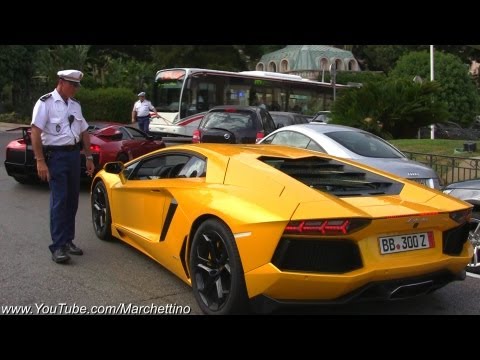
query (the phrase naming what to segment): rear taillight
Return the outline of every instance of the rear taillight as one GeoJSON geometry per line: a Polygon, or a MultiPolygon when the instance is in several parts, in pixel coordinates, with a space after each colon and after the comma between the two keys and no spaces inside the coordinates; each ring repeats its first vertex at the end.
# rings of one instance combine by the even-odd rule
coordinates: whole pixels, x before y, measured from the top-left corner
{"type": "Polygon", "coordinates": [[[301,235],[343,235],[352,233],[365,227],[370,223],[370,219],[331,219],[329,220],[304,220],[290,221],[284,230],[284,234],[301,235]]]}
{"type": "Polygon", "coordinates": [[[91,152],[98,152],[96,153],[100,152],[101,149],[99,145],[90,145],[90,148],[91,152]]]}
{"type": "Polygon", "coordinates": [[[200,143],[200,134],[201,136],[200,130],[196,129],[198,130],[194,130],[192,138],[192,143],[200,143]]]}
{"type": "Polygon", "coordinates": [[[257,132],[256,135],[256,143],[257,143],[262,139],[266,136],[265,135],[264,132],[257,132]]]}

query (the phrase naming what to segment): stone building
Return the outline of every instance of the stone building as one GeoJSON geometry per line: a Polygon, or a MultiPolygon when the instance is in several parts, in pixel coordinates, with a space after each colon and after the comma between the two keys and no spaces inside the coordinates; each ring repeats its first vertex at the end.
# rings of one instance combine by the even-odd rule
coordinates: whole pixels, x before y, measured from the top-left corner
{"type": "Polygon", "coordinates": [[[359,64],[350,51],[326,45],[289,45],[282,49],[263,55],[256,66],[256,71],[263,71],[276,72],[288,74],[299,75],[305,78],[313,80],[322,79],[322,72],[328,72],[332,64],[335,64],[337,71],[360,71],[359,64]]]}

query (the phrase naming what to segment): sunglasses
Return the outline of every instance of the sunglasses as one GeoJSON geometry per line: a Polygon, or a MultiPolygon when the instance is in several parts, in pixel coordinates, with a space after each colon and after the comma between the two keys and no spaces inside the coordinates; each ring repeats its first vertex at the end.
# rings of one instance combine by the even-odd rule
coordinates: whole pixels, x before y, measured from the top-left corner
{"type": "Polygon", "coordinates": [[[64,78],[64,81],[68,83],[74,87],[77,88],[81,86],[80,83],[78,83],[73,81],[65,80],[64,78]]]}

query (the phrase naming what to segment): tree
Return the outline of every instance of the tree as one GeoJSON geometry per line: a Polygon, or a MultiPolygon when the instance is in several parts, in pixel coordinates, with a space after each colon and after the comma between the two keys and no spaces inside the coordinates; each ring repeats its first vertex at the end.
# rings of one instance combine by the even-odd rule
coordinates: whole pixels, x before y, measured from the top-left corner
{"type": "Polygon", "coordinates": [[[141,91],[145,91],[151,94],[151,88],[153,84],[156,70],[153,64],[134,60],[127,60],[121,58],[117,59],[112,59],[104,66],[100,77],[97,76],[97,81],[101,82],[101,87],[110,87],[112,88],[121,86],[122,87],[132,89],[132,92],[136,94],[141,91]]]}
{"type": "Polygon", "coordinates": [[[201,46],[197,45],[162,45],[162,46],[152,46],[152,55],[153,61],[157,69],[176,67],[187,67],[210,68],[220,70],[240,71],[248,69],[247,65],[236,47],[232,45],[205,45],[201,46]]]}
{"type": "Polygon", "coordinates": [[[24,114],[31,112],[30,100],[32,95],[32,88],[34,84],[33,78],[35,71],[35,66],[32,60],[36,58],[37,51],[44,47],[37,45],[2,45],[0,48],[0,89],[1,93],[0,102],[4,104],[4,111],[20,110],[24,114]]]}
{"type": "Polygon", "coordinates": [[[62,69],[77,69],[83,71],[88,57],[90,46],[86,45],[56,45],[40,50],[35,60],[36,76],[40,76],[45,77],[46,81],[53,83],[56,81],[58,71],[62,69]]]}
{"type": "MultiPolygon", "coordinates": [[[[387,74],[390,72],[395,65],[396,61],[403,55],[413,50],[417,49],[420,45],[354,45],[352,51],[357,59],[363,70],[376,71],[382,71],[387,74]]],[[[427,45],[422,45],[425,49],[427,45]]]]}
{"type": "MultiPolygon", "coordinates": [[[[47,46],[39,50],[34,58],[33,64],[35,71],[33,75],[34,83],[34,87],[30,101],[30,109],[32,109],[35,102],[40,96],[50,91],[55,87],[57,79],[57,71],[65,69],[76,69],[85,73],[87,59],[90,45],[55,45],[53,46],[47,46]]],[[[86,76],[82,82],[84,85],[91,81],[91,76],[86,76]]]]}
{"type": "MultiPolygon", "coordinates": [[[[450,114],[450,119],[464,125],[469,125],[478,113],[480,106],[480,97],[474,83],[472,78],[468,72],[468,66],[461,61],[459,57],[436,51],[434,60],[435,80],[441,85],[442,91],[435,96],[435,101],[441,102],[445,103],[450,114]]],[[[430,78],[430,53],[426,52],[412,52],[401,57],[389,76],[406,79],[411,81],[417,75],[426,80],[430,78]]]]}
{"type": "Polygon", "coordinates": [[[419,127],[446,120],[448,116],[445,104],[439,101],[432,102],[432,97],[439,94],[441,89],[439,84],[435,82],[429,82],[418,84],[409,80],[389,78],[384,81],[377,81],[364,84],[361,88],[344,90],[342,96],[336,100],[332,108],[332,123],[336,123],[356,127],[369,131],[385,138],[414,138],[419,127]]]}

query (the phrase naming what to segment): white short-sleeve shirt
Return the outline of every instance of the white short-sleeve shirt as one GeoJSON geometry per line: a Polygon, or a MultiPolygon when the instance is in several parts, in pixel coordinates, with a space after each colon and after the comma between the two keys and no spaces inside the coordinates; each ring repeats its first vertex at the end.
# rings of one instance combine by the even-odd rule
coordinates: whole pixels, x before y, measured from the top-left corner
{"type": "Polygon", "coordinates": [[[141,101],[139,100],[135,102],[133,109],[137,114],[137,117],[142,117],[149,116],[149,114],[150,110],[155,111],[157,111],[149,100],[145,100],[141,101]]]}
{"type": "Polygon", "coordinates": [[[36,126],[42,130],[41,138],[43,146],[54,145],[58,146],[67,145],[73,145],[80,142],[82,133],[88,129],[88,125],[82,114],[80,103],[74,99],[70,98],[65,102],[56,89],[54,91],[41,97],[36,103],[33,110],[32,120],[31,124],[36,126]],[[70,125],[69,116],[73,116],[73,120],[70,125]]]}

